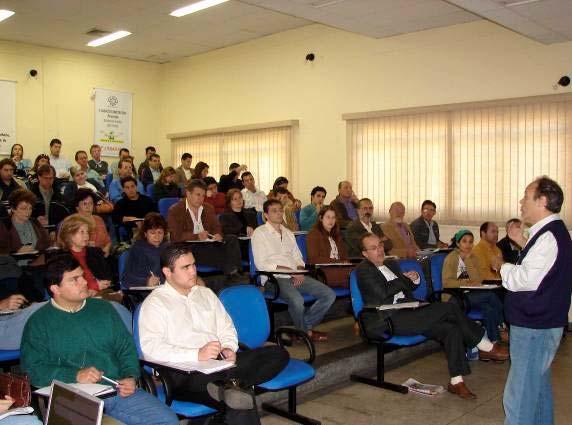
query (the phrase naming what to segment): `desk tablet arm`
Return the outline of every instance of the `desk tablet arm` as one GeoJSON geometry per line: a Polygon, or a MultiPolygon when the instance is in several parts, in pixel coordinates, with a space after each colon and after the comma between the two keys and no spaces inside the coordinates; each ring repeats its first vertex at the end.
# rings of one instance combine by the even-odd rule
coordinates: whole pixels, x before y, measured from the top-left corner
{"type": "Polygon", "coordinates": [[[275,332],[275,339],[280,347],[284,348],[284,340],[283,336],[288,335],[291,339],[296,338],[304,342],[309,354],[308,358],[303,360],[307,363],[311,365],[314,361],[316,356],[315,348],[314,344],[309,337],[306,332],[296,328],[284,327],[279,327],[275,332]]]}
{"type": "Polygon", "coordinates": [[[360,312],[358,316],[358,321],[360,329],[363,335],[367,341],[374,343],[382,343],[392,338],[394,334],[394,328],[393,323],[390,317],[384,317],[385,326],[384,331],[381,337],[378,335],[374,336],[369,333],[365,325],[364,316],[365,313],[376,314],[380,313],[376,307],[372,307],[364,306],[360,312]]]}
{"type": "Polygon", "coordinates": [[[266,271],[256,271],[254,278],[256,284],[258,285],[259,277],[264,276],[268,278],[267,282],[265,284],[265,289],[272,288],[272,298],[269,299],[269,301],[274,301],[279,298],[280,294],[279,286],[275,274],[284,274],[284,272],[281,273],[277,271],[276,272],[266,271]]]}

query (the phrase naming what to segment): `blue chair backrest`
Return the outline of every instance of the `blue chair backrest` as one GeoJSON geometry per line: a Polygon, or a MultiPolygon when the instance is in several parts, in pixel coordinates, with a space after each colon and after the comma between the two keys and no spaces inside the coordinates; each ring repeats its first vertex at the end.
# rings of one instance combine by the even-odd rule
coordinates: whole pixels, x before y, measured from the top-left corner
{"type": "Polygon", "coordinates": [[[150,183],[146,188],[146,192],[147,196],[148,196],[153,199],[153,193],[154,183],[150,183]]]}
{"type": "Polygon", "coordinates": [[[294,214],[295,218],[298,225],[299,227],[300,225],[300,218],[301,210],[299,209],[294,212],[294,214]]]}
{"type": "Polygon", "coordinates": [[[262,346],[268,338],[270,330],[270,325],[267,306],[264,297],[258,288],[252,285],[239,285],[226,288],[219,293],[219,298],[228,313],[232,319],[238,334],[238,340],[242,343],[246,344],[249,348],[256,348],[262,346]]]}
{"type": "Polygon", "coordinates": [[[307,263],[307,247],[306,234],[300,234],[295,236],[298,247],[299,248],[302,255],[302,257],[305,263],[307,263]]]}
{"type": "Polygon", "coordinates": [[[125,250],[125,251],[121,253],[118,259],[118,274],[120,286],[121,289],[126,289],[125,285],[124,276],[126,264],[129,254],[129,250],[125,250]]]}
{"type": "Polygon", "coordinates": [[[357,277],[357,273],[354,269],[350,274],[350,292],[352,305],[354,316],[356,319],[363,308],[363,299],[360,291],[358,285],[357,277]]]}
{"type": "Polygon", "coordinates": [[[443,289],[442,276],[442,270],[445,258],[449,254],[443,253],[433,255],[430,259],[430,264],[432,287],[433,291],[439,291],[443,289]]]}
{"type": "Polygon", "coordinates": [[[140,311],[142,304],[138,304],[133,314],[133,335],[137,352],[139,358],[142,359],[143,355],[140,343],[140,339],[138,323],[139,319],[140,311]]]}
{"type": "Polygon", "coordinates": [[[113,174],[111,173],[109,174],[107,174],[104,180],[104,184],[107,190],[109,187],[113,179],[113,174]]]}
{"type": "Polygon", "coordinates": [[[422,267],[418,261],[411,259],[402,259],[398,261],[399,267],[402,273],[409,271],[415,271],[419,274],[420,278],[420,282],[416,289],[412,292],[416,299],[422,300],[426,300],[428,295],[428,291],[427,282],[423,272],[422,267]]]}
{"type": "Polygon", "coordinates": [[[163,198],[158,201],[158,207],[160,215],[165,219],[167,219],[168,213],[169,208],[180,200],[180,198],[168,197],[170,198],[163,198]]]}
{"type": "Polygon", "coordinates": [[[261,212],[257,212],[257,217],[256,215],[257,221],[257,225],[261,225],[265,224],[264,221],[263,217],[263,213],[261,212]]]}

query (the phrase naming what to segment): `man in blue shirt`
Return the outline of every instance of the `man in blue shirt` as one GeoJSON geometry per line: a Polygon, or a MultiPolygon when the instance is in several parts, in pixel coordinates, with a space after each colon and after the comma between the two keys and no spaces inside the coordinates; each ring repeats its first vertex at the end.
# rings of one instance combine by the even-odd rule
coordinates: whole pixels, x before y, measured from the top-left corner
{"type": "MultiPolygon", "coordinates": [[[[133,177],[133,172],[132,163],[127,159],[119,159],[118,170],[119,178],[113,180],[110,185],[109,190],[109,198],[114,204],[122,198],[123,190],[121,183],[121,178],[128,177],[133,177]]],[[[137,179],[137,190],[140,194],[144,194],[144,188],[141,182],[137,179]]]]}

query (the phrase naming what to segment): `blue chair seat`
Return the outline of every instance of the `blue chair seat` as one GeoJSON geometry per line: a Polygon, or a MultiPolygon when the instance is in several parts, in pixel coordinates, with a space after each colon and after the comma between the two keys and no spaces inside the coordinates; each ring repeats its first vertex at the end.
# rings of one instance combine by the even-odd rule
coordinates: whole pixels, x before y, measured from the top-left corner
{"type": "Polygon", "coordinates": [[[336,287],[332,288],[336,295],[336,297],[340,297],[340,298],[344,297],[348,297],[350,296],[350,292],[349,288],[343,288],[336,287]]]}
{"type": "Polygon", "coordinates": [[[0,362],[14,361],[19,359],[20,357],[20,350],[0,350],[0,362]]]}
{"type": "MultiPolygon", "coordinates": [[[[204,405],[186,401],[173,400],[173,401],[170,407],[174,412],[180,415],[188,417],[197,417],[214,414],[217,411],[213,409],[204,405]]],[[[165,394],[162,385],[158,385],[156,388],[157,394],[157,398],[164,403],[165,401],[165,394]]]]}
{"type": "Polygon", "coordinates": [[[415,335],[411,336],[394,336],[385,342],[388,344],[392,344],[398,346],[409,346],[418,344],[423,342],[427,340],[426,336],[420,335],[415,335]]]}
{"type": "Polygon", "coordinates": [[[478,309],[472,309],[467,313],[467,317],[472,320],[480,321],[483,320],[483,316],[482,312],[478,309]]]}
{"type": "Polygon", "coordinates": [[[315,371],[313,367],[307,363],[303,361],[291,358],[288,364],[279,374],[269,381],[259,385],[259,387],[269,391],[276,391],[291,387],[300,385],[305,382],[311,380],[315,375],[315,371]]]}

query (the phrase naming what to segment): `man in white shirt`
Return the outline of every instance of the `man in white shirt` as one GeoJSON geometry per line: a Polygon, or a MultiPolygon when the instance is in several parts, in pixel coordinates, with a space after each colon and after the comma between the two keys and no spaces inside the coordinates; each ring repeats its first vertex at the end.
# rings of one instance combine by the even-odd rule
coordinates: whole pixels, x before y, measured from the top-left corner
{"type": "Polygon", "coordinates": [[[56,171],[56,177],[63,179],[69,179],[70,176],[69,171],[71,164],[69,160],[64,157],[60,155],[62,143],[59,139],[55,138],[50,141],[50,164],[56,171]]]}
{"type": "Polygon", "coordinates": [[[297,274],[294,270],[302,270],[306,267],[293,233],[282,225],[283,219],[283,207],[279,200],[267,200],[263,206],[264,214],[267,220],[266,224],[256,228],[251,238],[254,261],[257,269],[263,271],[289,270],[289,273],[275,275],[279,287],[280,297],[288,303],[288,310],[295,326],[306,332],[313,341],[327,341],[327,335],[314,329],[322,320],[325,314],[334,302],[336,297],[334,292],[329,287],[305,274],[297,274]],[[316,298],[315,303],[306,310],[302,293],[306,293],[316,298]]]}
{"type": "Polygon", "coordinates": [[[251,172],[247,172],[242,173],[241,178],[244,185],[244,189],[242,189],[242,192],[244,200],[244,208],[254,208],[258,212],[263,212],[263,205],[267,198],[266,194],[264,192],[257,189],[255,184],[255,180],[251,172]]]}
{"type": "Polygon", "coordinates": [[[531,224],[528,240],[523,235],[521,226],[514,226],[508,229],[509,238],[523,248],[515,264],[504,263],[500,270],[503,285],[507,290],[505,300],[505,316],[510,325],[510,345],[511,365],[504,392],[503,402],[506,416],[505,425],[521,425],[554,424],[553,403],[550,367],[560,343],[564,327],[568,325],[568,313],[571,301],[572,283],[572,243],[569,232],[559,215],[564,199],[562,188],[553,180],[543,175],[528,185],[521,203],[522,222],[531,224]]]}
{"type": "Polygon", "coordinates": [[[139,331],[142,352],[147,360],[161,362],[172,362],[205,361],[221,357],[236,364],[233,368],[211,374],[193,373],[189,374],[172,371],[163,371],[170,377],[174,399],[192,401],[220,409],[222,400],[227,406],[225,424],[260,424],[252,393],[244,389],[270,380],[287,365],[289,357],[287,351],[277,346],[269,346],[237,353],[238,347],[237,333],[232,320],[215,294],[208,288],[198,285],[195,261],[189,246],[181,242],[169,246],[161,253],[161,266],[166,279],[165,284],[153,291],[142,304],[139,321],[139,331]],[[232,379],[234,385],[229,385],[232,379]]]}

